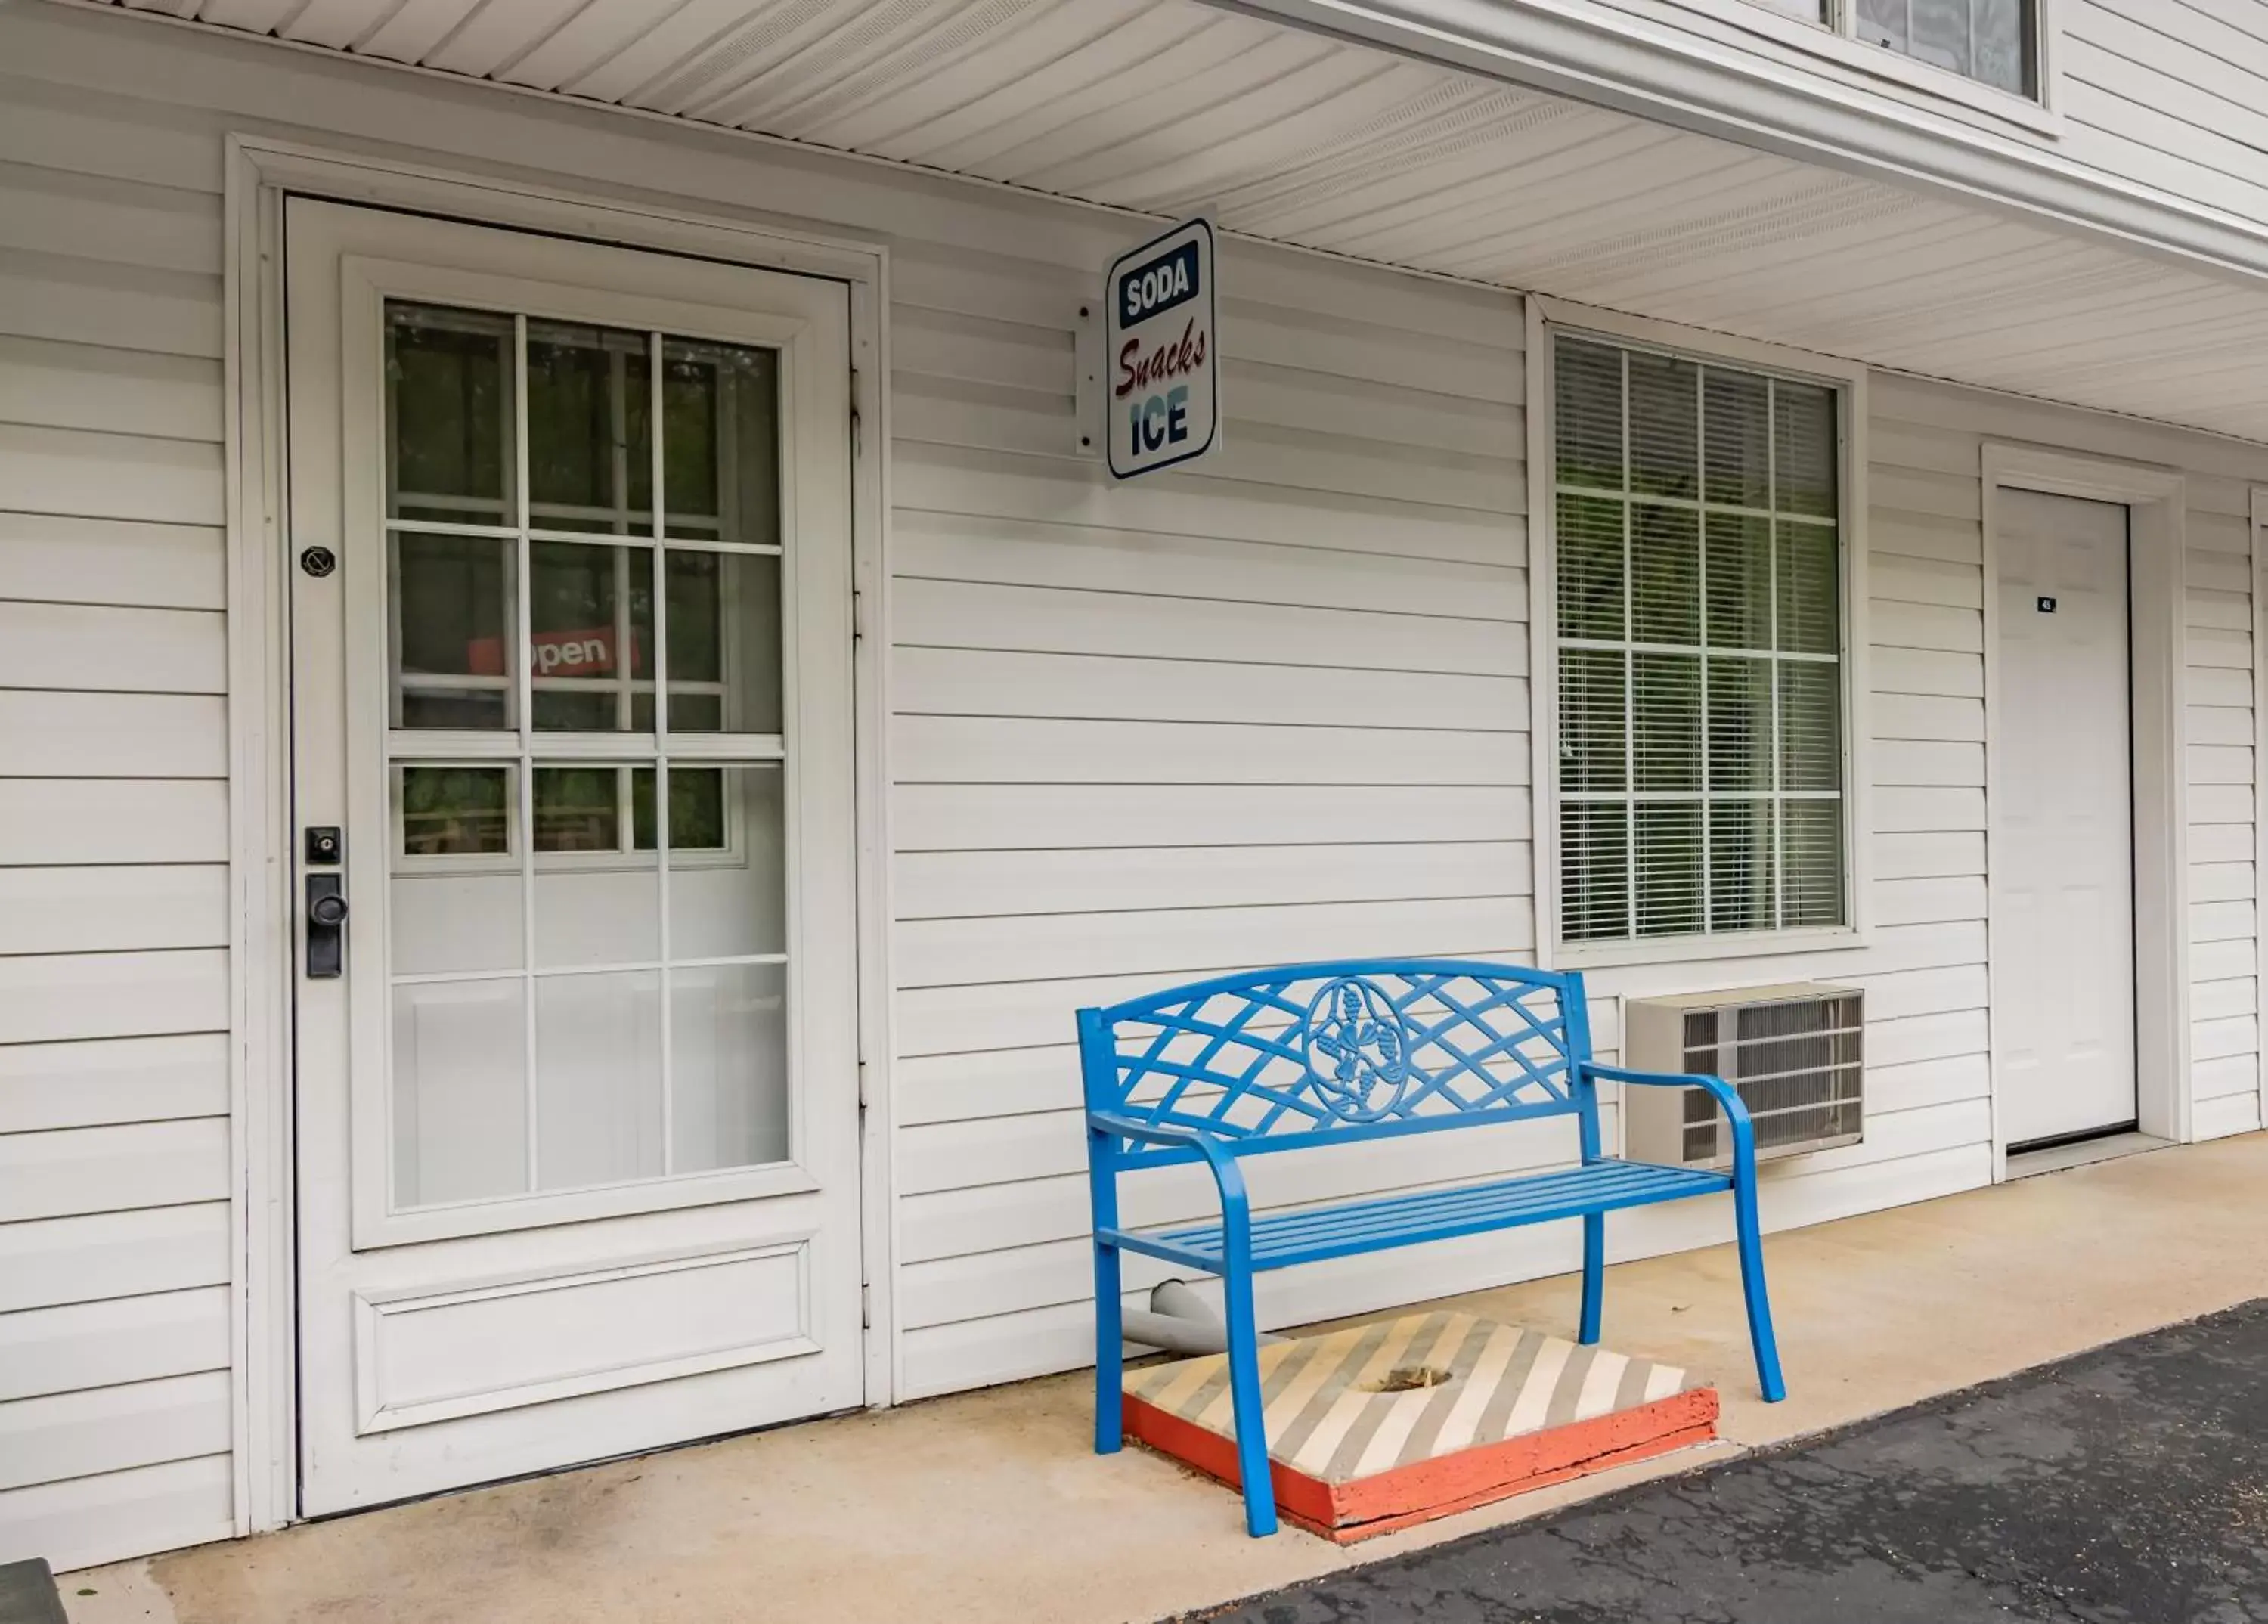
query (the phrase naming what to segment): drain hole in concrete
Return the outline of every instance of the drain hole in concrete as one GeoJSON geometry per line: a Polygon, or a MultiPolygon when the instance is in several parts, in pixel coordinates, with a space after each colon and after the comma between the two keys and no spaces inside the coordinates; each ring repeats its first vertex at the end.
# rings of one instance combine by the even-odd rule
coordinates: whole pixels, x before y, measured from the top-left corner
{"type": "Polygon", "coordinates": [[[1438,1386],[1451,1379],[1451,1372],[1435,1366],[1406,1366],[1394,1369],[1381,1377],[1360,1385],[1362,1391],[1384,1393],[1409,1391],[1438,1386]]]}

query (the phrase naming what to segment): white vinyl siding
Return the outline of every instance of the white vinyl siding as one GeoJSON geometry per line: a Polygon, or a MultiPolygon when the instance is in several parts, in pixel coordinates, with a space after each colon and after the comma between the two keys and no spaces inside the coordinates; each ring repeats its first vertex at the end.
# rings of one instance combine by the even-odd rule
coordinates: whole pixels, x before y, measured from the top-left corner
{"type": "MultiPolygon", "coordinates": [[[[1071,322],[1092,270],[902,244],[895,262],[893,807],[903,1374],[915,1394],[1076,1364],[1092,1357],[1085,1148],[1070,1012],[1196,974],[1293,958],[1436,949],[1532,957],[1535,943],[1524,786],[1528,771],[1521,314],[1517,299],[1227,248],[1222,269],[1226,450],[1192,474],[1113,487],[1097,461],[1071,455],[1071,322]]],[[[1261,1185],[1263,1200],[1357,1195],[1528,1166],[1565,1148],[1484,1135],[1481,1144],[1317,1163],[1261,1185]]],[[[1391,1273],[1358,1266],[1269,1281],[1279,1320],[1393,1300],[1391,1273]]],[[[1132,1181],[1126,1194],[1145,1222],[1202,1215],[1211,1186],[1176,1177],[1132,1181]]],[[[1469,1260],[1407,1259],[1432,1289],[1469,1276],[1469,1260]]]]}
{"type": "Polygon", "coordinates": [[[2268,0],[2065,0],[2064,33],[2058,44],[2058,100],[2070,122],[2065,145],[2073,159],[2193,203],[2222,210],[2257,224],[2268,221],[2268,171],[2260,156],[2268,146],[2268,0]]]}
{"type": "Polygon", "coordinates": [[[54,86],[11,78],[0,97],[0,1559],[40,1554],[60,1566],[231,1533],[227,867],[217,152],[190,155],[167,129],[107,119],[54,86]]]}
{"type": "MultiPolygon", "coordinates": [[[[754,213],[890,240],[891,490],[889,661],[895,1223],[900,1393],[907,1397],[1080,1365],[1091,1356],[1086,1196],[1071,1011],[1209,971],[1335,952],[1534,954],[1521,306],[1513,297],[1231,245],[1225,253],[1227,450],[1199,470],[1117,488],[1071,451],[1074,312],[1140,222],[836,159],[55,7],[0,13],[0,332],[33,342],[0,353],[69,387],[0,388],[0,616],[26,636],[71,621],[77,636],[48,642],[62,686],[0,678],[0,897],[79,898],[46,919],[0,905],[0,1456],[25,1482],[0,1489],[0,1554],[90,1561],[225,1534],[232,1524],[225,1351],[213,1325],[229,1282],[225,923],[211,872],[228,857],[222,692],[220,137],[252,127],[315,144],[418,143],[417,162],[468,170],[542,154],[564,190],[674,195],[688,210],[754,213]]],[[[2247,483],[2268,478],[2268,452],[1888,375],[1874,381],[1867,547],[1873,937],[1867,947],[1593,971],[1598,1040],[1616,1052],[1622,996],[1822,977],[1867,989],[1870,1114],[1864,1144],[1798,1160],[1767,1180],[1765,1218],[1779,1228],[1970,1188],[1989,1180],[1980,444],[2014,439],[2190,469],[2190,784],[2198,1132],[2258,1120],[2247,483]]],[[[1557,1226],[1269,1276],[1263,1312],[1278,1325],[1572,1267],[1576,1237],[1557,1226]]],[[[1487,1176],[1565,1156],[1572,1140],[1536,1126],[1291,1158],[1256,1170],[1263,1200],[1310,1200],[1487,1176]]],[[[1616,1216],[1616,1258],[1719,1240],[1728,1221],[1703,1202],[1616,1216]]],[[[1184,1170],[1128,1183],[1135,1222],[1209,1212],[1210,1186],[1184,1170]]]]}
{"type": "MultiPolygon", "coordinates": [[[[2054,159],[2257,225],[2268,224],[2268,172],[2259,156],[2268,146],[2268,0],[2037,0],[2055,29],[2046,55],[2045,100],[2061,120],[2055,135],[2036,137],[2054,159]]],[[[1672,24],[1719,48],[1750,54],[1831,80],[1844,95],[1884,97],[2006,137],[2011,127],[1990,110],[1998,98],[1949,99],[1929,89],[1933,75],[1877,78],[1845,53],[1830,61],[1800,47],[1785,30],[1768,37],[1738,20],[1749,6],[1812,18],[1818,6],[1792,0],[1592,0],[1602,9],[1672,24]]],[[[1862,0],[1867,9],[1902,10],[1906,0],[1862,0]]]]}

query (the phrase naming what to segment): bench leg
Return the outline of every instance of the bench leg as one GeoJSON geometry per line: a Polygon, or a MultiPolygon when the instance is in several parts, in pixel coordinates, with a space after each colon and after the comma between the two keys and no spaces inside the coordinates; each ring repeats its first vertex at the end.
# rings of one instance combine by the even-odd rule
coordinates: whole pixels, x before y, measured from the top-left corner
{"type": "Polygon", "coordinates": [[[1779,1402],[1786,1394],[1778,1352],[1765,1282],[1756,1190],[1751,1178],[1739,1178],[1734,1186],[1737,1241],[1745,1301],[1762,1394],[1767,1402],[1779,1402]]]}
{"type": "Polygon", "coordinates": [[[1251,1274],[1248,1271],[1233,1269],[1224,1277],[1229,1366],[1240,1483],[1244,1501],[1248,1535],[1256,1539],[1276,1533],[1278,1525],[1269,1461],[1257,1355],[1257,1340],[1251,1274]]]}
{"type": "Polygon", "coordinates": [[[1578,1341],[1585,1346],[1595,1344],[1600,1340],[1602,1309],[1604,1252],[1604,1214],[1587,1214],[1583,1219],[1583,1270],[1581,1302],[1578,1341]]]}
{"type": "Polygon", "coordinates": [[[1123,1443],[1123,1347],[1121,1253],[1117,1246],[1096,1241],[1094,1244],[1096,1342],[1095,1449],[1097,1454],[1118,1452],[1123,1443]]]}

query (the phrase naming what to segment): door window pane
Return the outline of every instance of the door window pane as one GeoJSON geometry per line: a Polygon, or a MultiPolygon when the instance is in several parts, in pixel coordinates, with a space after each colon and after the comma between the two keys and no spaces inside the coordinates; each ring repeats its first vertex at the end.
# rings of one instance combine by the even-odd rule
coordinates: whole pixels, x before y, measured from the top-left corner
{"type": "Polygon", "coordinates": [[[401,728],[508,729],[516,726],[509,630],[517,618],[512,544],[509,540],[397,531],[388,535],[391,611],[392,726],[401,728]]]}
{"type": "Polygon", "coordinates": [[[535,727],[546,730],[616,731],[636,728],[642,714],[637,685],[652,683],[653,644],[652,553],[648,548],[530,542],[530,633],[528,651],[535,727]]]}
{"type": "Polygon", "coordinates": [[[665,1170],[662,1116],[661,976],[657,971],[541,977],[536,985],[537,1185],[543,1189],[564,1189],[659,1177],[665,1170]]]}
{"type": "Polygon", "coordinates": [[[615,764],[538,766],[533,773],[535,838],[534,956],[537,967],[652,963],[659,956],[659,882],[652,861],[624,851],[622,836],[627,832],[624,801],[629,770],[615,764]]]}
{"type": "Polygon", "coordinates": [[[513,770],[501,765],[416,765],[399,768],[396,778],[396,804],[402,830],[401,852],[411,856],[498,854],[508,852],[513,770]]]}
{"type": "Polygon", "coordinates": [[[673,1167],[682,1173],[787,1160],[791,1150],[786,1015],[787,968],[775,963],[691,968],[672,973],[672,1079],[673,1167]]]}
{"type": "MultiPolygon", "coordinates": [[[[729,769],[679,764],[669,769],[669,796],[672,811],[668,839],[673,851],[713,852],[728,848],[736,824],[728,821],[725,780],[729,769]]],[[[654,791],[656,773],[650,768],[633,771],[632,797],[635,850],[655,850],[654,791]]]]}
{"type": "Polygon", "coordinates": [[[651,534],[652,443],[650,420],[651,365],[645,334],[530,321],[527,327],[529,518],[536,528],[651,534]]]}
{"type": "Polygon", "coordinates": [[[786,952],[783,771],[777,765],[760,764],[699,771],[673,766],[670,776],[674,815],[668,880],[670,949],[675,960],[777,955],[786,952]],[[680,831],[701,837],[725,834],[722,823],[730,820],[730,844],[678,843],[680,831]],[[692,794],[680,794],[681,779],[692,794]]]}
{"type": "Polygon", "coordinates": [[[534,843],[536,853],[613,853],[620,850],[620,796],[617,770],[610,765],[538,767],[534,773],[534,843]]]}
{"type": "Polygon", "coordinates": [[[393,774],[393,806],[398,837],[389,860],[387,944],[394,974],[415,975],[516,970],[523,963],[522,875],[508,841],[516,767],[404,765],[393,774]]]}
{"type": "Polygon", "coordinates": [[[524,982],[514,978],[397,985],[394,990],[391,1051],[394,1194],[396,1206],[405,1207],[515,1194],[526,1190],[524,982]]]}
{"type": "Polygon", "coordinates": [[[778,376],[777,353],[770,350],[672,340],[664,344],[665,529],[670,536],[769,546],[780,543],[778,376]]]}
{"type": "Polygon", "coordinates": [[[385,327],[386,350],[387,514],[396,519],[502,526],[516,522],[513,380],[513,322],[510,316],[389,301],[385,327]]]}
{"type": "Polygon", "coordinates": [[[777,557],[672,550],[667,553],[669,727],[679,732],[725,731],[770,734],[782,732],[780,562],[777,557]]]}

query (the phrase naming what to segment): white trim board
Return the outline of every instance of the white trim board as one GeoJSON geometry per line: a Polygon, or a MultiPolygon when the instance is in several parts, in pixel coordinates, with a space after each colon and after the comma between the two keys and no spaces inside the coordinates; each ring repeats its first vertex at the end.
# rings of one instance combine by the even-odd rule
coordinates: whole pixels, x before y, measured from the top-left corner
{"type": "Polygon", "coordinates": [[[2250,491],[2250,563],[2254,734],[2255,925],[2257,959],[2256,1008],[2262,1047],[2257,1080],[2259,1121],[2268,1126],[2268,928],[2264,928],[2258,917],[2264,900],[2263,875],[2268,875],[2268,821],[2260,804],[2264,781],[2263,763],[2268,761],[2268,486],[2254,486],[2250,491]]]}
{"type": "Polygon", "coordinates": [[[234,1423],[237,1532],[281,1527],[297,1516],[291,1013],[296,924],[288,760],[286,574],[281,498],[284,481],[281,203],[285,194],[302,194],[840,279],[852,289],[854,585],[865,620],[853,641],[857,711],[862,1249],[869,1296],[865,1400],[887,1405],[902,1388],[892,1310],[895,1241],[890,1096],[886,769],[887,477],[887,250],[884,245],[767,218],[689,213],[253,136],[227,139],[225,206],[228,617],[232,794],[232,1133],[234,1423]]]}
{"type": "Polygon", "coordinates": [[[1862,365],[1534,295],[1528,296],[1527,402],[1529,538],[1532,821],[1538,963],[1557,968],[1579,970],[1666,963],[1704,963],[1760,956],[1864,949],[1872,941],[1872,842],[1867,597],[1868,369],[1862,365]],[[1842,926],[1563,945],[1559,939],[1556,553],[1554,334],[1563,328],[1651,346],[1697,358],[1811,378],[1833,386],[1842,394],[1838,533],[1841,548],[1844,819],[1849,922],[1842,926]]]}
{"type": "Polygon", "coordinates": [[[1989,875],[1992,853],[2000,844],[1996,784],[2000,780],[1998,572],[1998,493],[2009,488],[2122,505],[2130,509],[2131,627],[2138,1126],[2141,1134],[2180,1143],[2191,1138],[2191,1115],[2184,691],[2185,477],[2175,469],[1987,439],[1981,449],[1987,864],[1987,1010],[1991,1052],[1993,1179],[2009,1177],[1997,1030],[1991,1019],[1996,976],[1992,945],[2001,940],[1989,875]]]}

